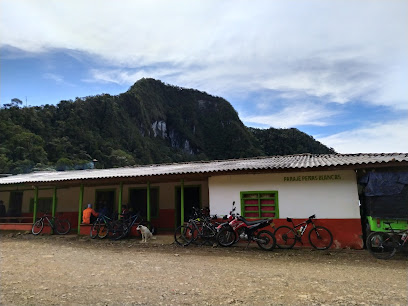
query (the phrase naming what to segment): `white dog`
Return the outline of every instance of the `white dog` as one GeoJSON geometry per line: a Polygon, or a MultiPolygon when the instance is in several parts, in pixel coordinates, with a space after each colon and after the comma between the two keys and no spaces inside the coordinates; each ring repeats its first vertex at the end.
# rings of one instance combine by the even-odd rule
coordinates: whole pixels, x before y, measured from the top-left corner
{"type": "Polygon", "coordinates": [[[142,240],[141,242],[147,242],[147,240],[152,239],[156,239],[156,237],[153,237],[153,235],[147,227],[142,225],[138,225],[137,228],[137,230],[141,232],[142,240]]]}

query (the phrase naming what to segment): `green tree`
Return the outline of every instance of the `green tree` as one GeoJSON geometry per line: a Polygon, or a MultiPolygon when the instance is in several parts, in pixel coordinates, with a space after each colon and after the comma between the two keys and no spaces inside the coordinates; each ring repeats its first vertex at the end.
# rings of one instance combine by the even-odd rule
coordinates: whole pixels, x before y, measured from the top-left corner
{"type": "Polygon", "coordinates": [[[4,104],[4,108],[19,107],[23,103],[20,99],[16,98],[12,98],[14,99],[11,99],[11,103],[4,104]]]}
{"type": "Polygon", "coordinates": [[[16,99],[6,107],[0,108],[0,171],[15,173],[47,168],[51,166],[60,170],[77,169],[86,169],[94,158],[98,160],[97,168],[119,167],[138,164],[164,163],[201,160],[236,158],[266,155],[277,155],[301,153],[329,153],[335,151],[296,129],[268,129],[264,130],[248,128],[244,125],[230,103],[224,99],[197,90],[168,85],[153,79],[141,79],[131,86],[128,91],[117,96],[105,94],[61,101],[55,106],[51,105],[19,108],[21,100],[16,99]]]}

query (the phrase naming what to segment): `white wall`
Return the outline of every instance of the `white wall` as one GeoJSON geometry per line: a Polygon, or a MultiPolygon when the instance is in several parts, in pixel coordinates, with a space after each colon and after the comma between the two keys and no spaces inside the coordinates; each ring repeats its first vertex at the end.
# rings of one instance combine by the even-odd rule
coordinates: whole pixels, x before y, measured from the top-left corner
{"type": "Polygon", "coordinates": [[[238,213],[241,213],[240,205],[240,191],[278,191],[279,214],[279,218],[293,217],[296,218],[306,218],[314,213],[319,218],[360,218],[358,202],[357,184],[356,179],[355,172],[351,170],[344,170],[342,171],[304,172],[294,173],[262,174],[245,175],[217,176],[209,178],[209,195],[211,214],[225,215],[231,210],[233,200],[236,202],[238,213]]]}

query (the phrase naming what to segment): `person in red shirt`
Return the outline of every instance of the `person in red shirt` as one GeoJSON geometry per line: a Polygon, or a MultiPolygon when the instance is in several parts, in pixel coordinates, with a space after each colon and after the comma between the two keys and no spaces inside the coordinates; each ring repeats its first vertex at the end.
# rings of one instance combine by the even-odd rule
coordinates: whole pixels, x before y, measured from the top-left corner
{"type": "Polygon", "coordinates": [[[92,204],[88,204],[88,206],[83,212],[83,224],[90,224],[94,222],[96,217],[100,216],[99,215],[96,211],[92,209],[92,204]]]}

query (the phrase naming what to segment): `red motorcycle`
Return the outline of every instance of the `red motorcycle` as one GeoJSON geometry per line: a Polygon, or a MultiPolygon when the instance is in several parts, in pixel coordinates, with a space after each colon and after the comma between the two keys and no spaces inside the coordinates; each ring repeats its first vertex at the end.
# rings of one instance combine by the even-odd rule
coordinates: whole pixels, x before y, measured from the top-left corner
{"type": "Polygon", "coordinates": [[[229,222],[221,224],[217,227],[218,232],[216,237],[219,245],[226,247],[231,246],[236,243],[241,239],[244,239],[248,241],[246,249],[251,241],[255,241],[262,250],[271,250],[275,248],[276,244],[276,240],[274,234],[267,230],[257,231],[260,229],[273,224],[271,220],[267,219],[252,221],[248,221],[243,217],[235,213],[235,202],[233,202],[233,208],[229,215],[225,218],[229,222]]]}

